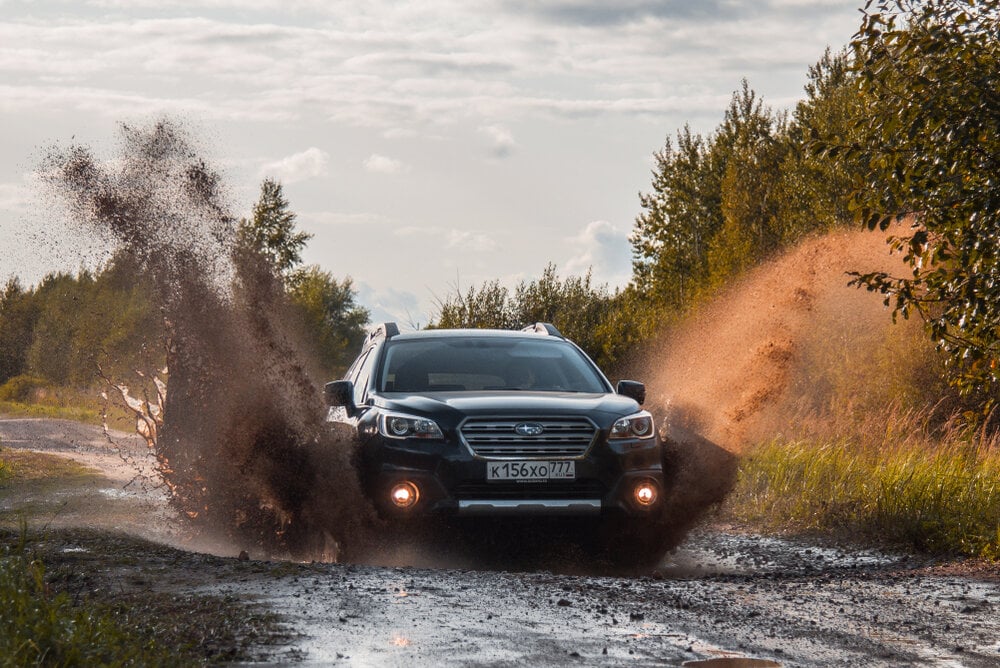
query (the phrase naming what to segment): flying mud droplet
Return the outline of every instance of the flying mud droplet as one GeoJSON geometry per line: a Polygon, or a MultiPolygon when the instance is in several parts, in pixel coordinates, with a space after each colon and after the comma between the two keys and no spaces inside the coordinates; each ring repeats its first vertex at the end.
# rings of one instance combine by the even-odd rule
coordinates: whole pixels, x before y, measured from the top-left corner
{"type": "Polygon", "coordinates": [[[223,531],[239,543],[268,554],[291,552],[293,556],[329,559],[359,546],[372,511],[362,494],[352,462],[352,444],[337,441],[326,426],[323,396],[309,372],[315,366],[293,324],[295,320],[279,280],[254,251],[239,247],[221,178],[200,158],[192,140],[180,125],[166,119],[150,127],[121,126],[121,150],[114,159],[102,162],[84,146],[50,149],[39,170],[49,189],[68,205],[74,223],[112,241],[117,255],[129,257],[154,286],[152,298],[161,310],[168,377],[162,416],[154,441],[159,470],[171,492],[172,503],[198,530],[223,531]]]}

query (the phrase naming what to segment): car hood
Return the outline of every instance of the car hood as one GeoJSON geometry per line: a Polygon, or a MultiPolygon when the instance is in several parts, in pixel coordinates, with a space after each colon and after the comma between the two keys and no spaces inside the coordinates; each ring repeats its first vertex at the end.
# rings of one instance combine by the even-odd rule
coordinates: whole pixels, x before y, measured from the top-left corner
{"type": "Polygon", "coordinates": [[[638,403],[631,398],[615,394],[505,391],[501,392],[445,392],[416,395],[397,393],[386,393],[376,397],[376,405],[388,410],[397,410],[427,416],[450,417],[455,423],[468,416],[549,417],[553,416],[586,414],[603,426],[609,426],[615,419],[640,411],[638,403]]]}

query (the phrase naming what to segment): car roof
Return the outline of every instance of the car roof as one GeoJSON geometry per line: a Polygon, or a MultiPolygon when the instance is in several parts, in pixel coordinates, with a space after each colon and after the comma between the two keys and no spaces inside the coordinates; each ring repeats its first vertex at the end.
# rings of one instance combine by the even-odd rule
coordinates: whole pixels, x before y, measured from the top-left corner
{"type": "Polygon", "coordinates": [[[414,340],[430,338],[503,338],[526,339],[549,339],[563,341],[563,338],[534,332],[525,332],[514,330],[492,329],[429,329],[397,334],[390,340],[414,340]]]}
{"type": "Polygon", "coordinates": [[[375,326],[367,335],[362,345],[362,350],[366,350],[380,343],[398,339],[406,341],[448,338],[481,338],[501,338],[527,340],[540,336],[553,340],[567,341],[560,331],[552,324],[539,322],[519,330],[476,328],[433,329],[419,330],[402,333],[395,322],[386,322],[375,326]]]}

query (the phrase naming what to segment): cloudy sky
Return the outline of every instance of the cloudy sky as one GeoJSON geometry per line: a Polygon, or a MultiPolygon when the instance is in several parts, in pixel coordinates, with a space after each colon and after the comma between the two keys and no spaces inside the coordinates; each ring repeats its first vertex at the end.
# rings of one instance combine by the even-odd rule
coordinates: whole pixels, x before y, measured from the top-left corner
{"type": "Polygon", "coordinates": [[[114,155],[117,123],[148,124],[165,115],[180,120],[192,131],[229,184],[235,215],[247,215],[265,176],[280,179],[301,227],[314,235],[304,259],[356,282],[362,302],[381,317],[424,325],[448,292],[497,278],[509,284],[539,276],[550,261],[565,275],[592,269],[597,281],[622,286],[630,276],[629,232],[640,209],[637,193],[649,189],[653,153],[686,122],[697,132],[710,133],[744,76],[772,108],[790,108],[801,97],[807,69],[828,47],[844,47],[859,23],[858,0],[443,0],[345,2],[329,0],[0,0],[0,280],[14,274],[32,285],[48,270],[80,267],[79,240],[61,234],[33,188],[31,175],[46,147],[76,141],[93,146],[98,154],[114,155]]]}

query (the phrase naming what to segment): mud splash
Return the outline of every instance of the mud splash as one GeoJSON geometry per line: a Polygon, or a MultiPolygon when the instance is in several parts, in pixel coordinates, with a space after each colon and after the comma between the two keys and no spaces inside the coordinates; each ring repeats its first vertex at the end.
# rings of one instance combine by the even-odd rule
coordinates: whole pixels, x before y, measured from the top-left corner
{"type": "Polygon", "coordinates": [[[891,255],[885,239],[890,232],[847,231],[808,240],[783,256],[756,269],[647,351],[645,367],[651,402],[673,424],[694,430],[738,454],[749,442],[796,430],[795,421],[804,415],[829,409],[843,387],[851,384],[855,399],[869,389],[874,404],[891,394],[891,388],[875,388],[890,378],[868,375],[856,352],[915,330],[916,323],[894,324],[881,296],[849,286],[849,272],[889,271],[899,274],[905,269],[898,255],[891,255]]]}
{"type": "Polygon", "coordinates": [[[221,177],[199,156],[193,141],[178,123],[163,121],[145,129],[122,125],[120,153],[112,160],[102,162],[85,146],[50,149],[40,169],[51,191],[68,205],[75,223],[112,242],[116,254],[132,257],[156,288],[152,298],[161,310],[165,327],[159,337],[166,350],[169,391],[155,445],[158,468],[169,488],[173,505],[200,531],[221,531],[238,544],[265,552],[331,558],[339,551],[356,549],[371,511],[360,491],[349,443],[336,442],[326,428],[323,396],[308,372],[314,367],[297,333],[279,280],[254,252],[239,248],[221,177]]]}
{"type": "MultiPolygon", "coordinates": [[[[707,511],[724,500],[735,484],[740,453],[750,444],[778,436],[808,437],[806,424],[824,436],[830,434],[832,420],[844,422],[890,409],[894,397],[893,374],[901,372],[857,351],[876,351],[888,341],[904,341],[896,353],[883,355],[891,367],[904,367],[897,360],[911,358],[911,364],[918,356],[902,353],[902,346],[912,345],[918,324],[895,325],[880,296],[849,286],[849,272],[903,271],[900,257],[890,255],[886,232],[847,231],[807,240],[777,259],[766,262],[644,350],[627,373],[646,380],[650,410],[662,418],[660,431],[665,443],[665,470],[668,476],[668,493],[661,522],[674,547],[702,519],[707,511]]],[[[909,379],[897,386],[913,386],[909,379]]]]}

